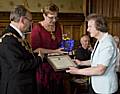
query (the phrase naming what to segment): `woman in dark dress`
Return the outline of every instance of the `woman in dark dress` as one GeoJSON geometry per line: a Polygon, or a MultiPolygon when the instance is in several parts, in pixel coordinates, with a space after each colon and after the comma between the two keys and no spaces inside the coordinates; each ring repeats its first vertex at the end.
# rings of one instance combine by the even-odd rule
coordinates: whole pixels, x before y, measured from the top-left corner
{"type": "MultiPolygon", "coordinates": [[[[61,50],[60,48],[59,50],[59,45],[62,39],[62,32],[60,26],[56,21],[57,21],[57,17],[59,10],[59,9],[56,5],[51,3],[52,4],[49,4],[42,9],[44,20],[37,23],[33,25],[33,27],[31,35],[31,41],[32,47],[33,49],[40,48],[42,53],[46,53],[60,52],[61,50]]],[[[38,67],[40,68],[37,69],[36,76],[38,90],[38,94],[64,94],[63,81],[63,73],[61,72],[55,72],[51,66],[49,64],[46,58],[44,56],[43,61],[44,63],[38,67]]]]}

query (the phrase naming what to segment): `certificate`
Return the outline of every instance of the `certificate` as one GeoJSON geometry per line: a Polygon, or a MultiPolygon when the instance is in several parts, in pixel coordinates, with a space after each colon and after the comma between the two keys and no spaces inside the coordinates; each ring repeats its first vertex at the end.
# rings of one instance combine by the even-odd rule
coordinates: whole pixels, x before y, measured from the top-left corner
{"type": "Polygon", "coordinates": [[[72,66],[76,67],[77,66],[71,59],[68,55],[61,55],[57,56],[48,56],[48,61],[55,71],[59,71],[64,70],[69,67],[72,66]]]}

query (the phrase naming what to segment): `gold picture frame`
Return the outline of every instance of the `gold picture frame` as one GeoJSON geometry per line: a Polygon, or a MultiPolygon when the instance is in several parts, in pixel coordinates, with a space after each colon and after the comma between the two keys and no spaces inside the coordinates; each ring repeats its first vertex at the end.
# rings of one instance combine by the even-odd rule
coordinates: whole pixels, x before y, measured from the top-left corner
{"type": "Polygon", "coordinates": [[[51,66],[52,66],[55,71],[61,71],[66,69],[70,67],[71,66],[77,67],[75,66],[77,66],[68,55],[61,55],[57,56],[48,56],[48,61],[51,66]]]}

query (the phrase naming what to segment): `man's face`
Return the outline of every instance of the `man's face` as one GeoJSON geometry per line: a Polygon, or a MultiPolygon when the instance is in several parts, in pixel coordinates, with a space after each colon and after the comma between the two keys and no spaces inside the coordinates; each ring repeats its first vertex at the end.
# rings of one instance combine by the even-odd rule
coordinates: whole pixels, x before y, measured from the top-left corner
{"type": "Polygon", "coordinates": [[[82,47],[87,48],[88,48],[90,39],[89,38],[88,36],[83,36],[80,41],[82,46],[82,47]]]}
{"type": "Polygon", "coordinates": [[[24,18],[24,22],[23,31],[26,32],[30,31],[32,23],[32,15],[29,13],[28,12],[24,18]]]}
{"type": "Polygon", "coordinates": [[[96,31],[95,22],[94,20],[89,20],[88,22],[88,26],[87,30],[90,34],[90,36],[96,38],[98,36],[99,32],[97,29],[96,31]]]}

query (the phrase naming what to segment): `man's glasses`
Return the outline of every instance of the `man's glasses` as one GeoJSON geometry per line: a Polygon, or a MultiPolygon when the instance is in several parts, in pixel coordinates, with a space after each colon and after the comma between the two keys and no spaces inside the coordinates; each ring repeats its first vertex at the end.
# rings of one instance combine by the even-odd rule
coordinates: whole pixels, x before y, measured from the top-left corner
{"type": "Polygon", "coordinates": [[[25,16],[23,17],[28,20],[30,22],[34,21],[33,20],[25,16]]]}

